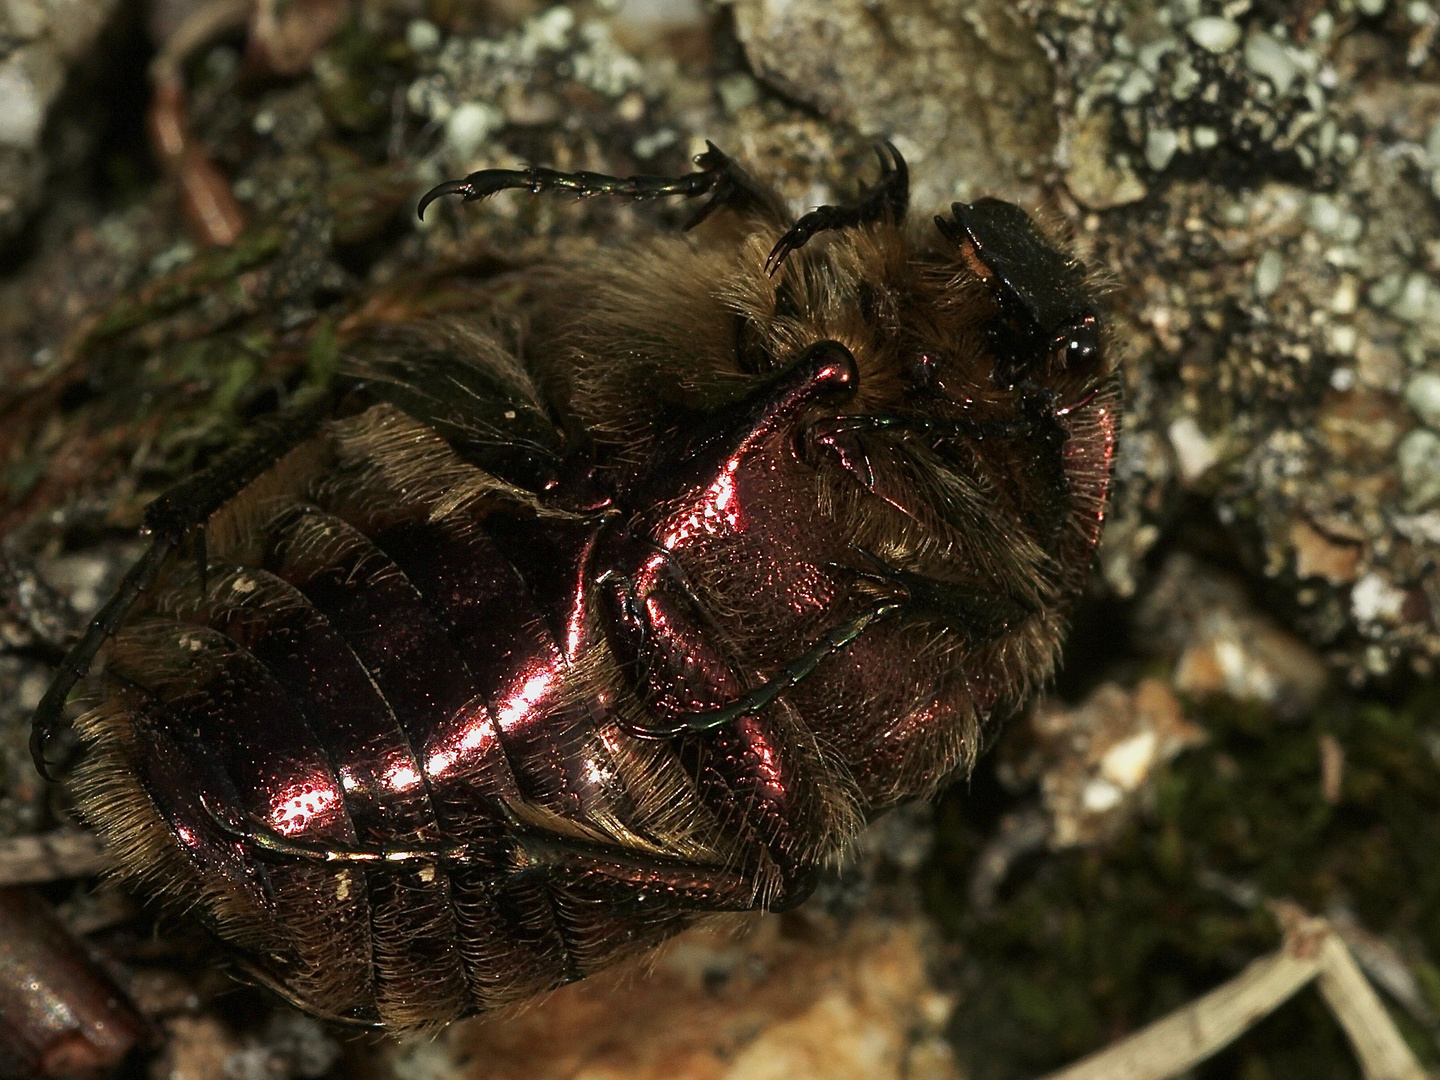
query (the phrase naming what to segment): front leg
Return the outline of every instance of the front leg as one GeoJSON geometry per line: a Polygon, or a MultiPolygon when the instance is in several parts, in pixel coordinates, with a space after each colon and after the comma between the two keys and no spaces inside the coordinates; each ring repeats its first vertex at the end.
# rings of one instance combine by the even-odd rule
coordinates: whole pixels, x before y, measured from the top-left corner
{"type": "Polygon", "coordinates": [[[557,835],[533,833],[517,837],[511,873],[569,880],[583,879],[587,885],[611,896],[615,902],[637,904],[644,907],[666,906],[696,912],[741,911],[758,909],[783,912],[799,905],[814,891],[818,867],[813,863],[781,876],[766,888],[767,875],[759,862],[752,866],[722,867],[585,842],[557,835]]]}
{"type": "Polygon", "coordinates": [[[804,899],[813,887],[817,865],[837,833],[845,834],[843,799],[834,790],[809,733],[779,697],[810,673],[827,656],[858,635],[863,626],[845,625],[771,679],[755,685],[738,675],[739,665],[720,644],[701,607],[667,590],[653,590],[642,598],[623,594],[612,582],[612,649],[631,671],[640,712],[617,716],[621,729],[640,739],[669,741],[696,785],[696,795],[752,862],[731,902],[738,907],[788,907],[804,899]]]}
{"type": "Polygon", "coordinates": [[[884,604],[837,618],[835,627],[818,626],[813,637],[776,668],[744,654],[710,615],[708,597],[696,597],[687,585],[686,568],[705,565],[711,545],[732,542],[750,496],[737,479],[754,462],[769,460],[778,447],[796,445],[812,418],[844,406],[858,388],[859,371],[852,353],[837,340],[819,340],[805,349],[784,369],[741,399],[687,423],[672,453],[625,497],[636,512],[605,525],[591,561],[607,648],[627,677],[628,693],[620,693],[616,718],[632,736],[666,741],[693,781],[696,797],[735,847],[757,854],[763,877],[762,893],[772,900],[804,893],[819,861],[833,853],[858,829],[859,811],[847,773],[837,769],[785,695],[892,609],[884,604]]]}
{"type": "Polygon", "coordinates": [[[695,618],[701,610],[692,602],[684,605],[654,593],[642,603],[628,595],[614,598],[614,625],[634,643],[632,662],[637,669],[644,697],[654,716],[641,723],[620,722],[623,730],[635,738],[661,740],[713,732],[744,717],[756,715],[815,672],[822,661],[851,644],[871,626],[906,607],[900,599],[880,599],[867,610],[820,635],[815,644],[754,687],[741,691],[726,662],[695,618]],[[721,700],[705,700],[706,690],[721,700]]]}
{"type": "Polygon", "coordinates": [[[881,165],[881,175],[875,187],[854,204],[823,205],[804,215],[778,240],[767,257],[765,266],[768,273],[774,276],[790,253],[804,246],[812,237],[821,232],[847,229],[882,221],[897,225],[904,223],[909,203],[909,174],[905,161],[893,144],[887,141],[876,149],[881,165]]]}
{"type": "Polygon", "coordinates": [[[523,189],[535,194],[565,190],[581,198],[610,194],[638,200],[676,196],[691,198],[709,194],[709,198],[694,212],[684,227],[688,230],[698,225],[718,209],[725,208],[766,218],[775,224],[789,225],[789,218],[779,197],[754,179],[712,143],[707,141],[707,150],[693,159],[698,171],[678,178],[647,175],[620,177],[584,171],[566,173],[537,165],[523,170],[487,169],[436,186],[424,195],[417,206],[420,217],[431,202],[446,195],[459,194],[464,202],[482,199],[507,189],[523,189]]]}

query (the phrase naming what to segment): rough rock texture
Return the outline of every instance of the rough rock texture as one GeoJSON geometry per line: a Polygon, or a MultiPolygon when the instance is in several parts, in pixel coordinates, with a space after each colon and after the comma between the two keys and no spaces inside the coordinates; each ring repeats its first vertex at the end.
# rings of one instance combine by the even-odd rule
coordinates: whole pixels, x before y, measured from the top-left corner
{"type": "Polygon", "coordinates": [[[7,0],[0,8],[0,243],[18,231],[40,203],[49,166],[43,142],[51,108],[64,89],[72,67],[92,59],[103,29],[113,16],[119,0],[7,0]]]}
{"type": "Polygon", "coordinates": [[[1120,485],[1104,558],[1107,583],[1123,596],[1134,592],[1139,560],[1183,507],[1204,499],[1246,567],[1276,583],[1288,619],[1357,681],[1410,665],[1425,673],[1440,650],[1430,572],[1436,551],[1437,441],[1424,419],[1440,332],[1440,287],[1434,282],[1437,219],[1427,144],[1439,113],[1427,35],[1436,16],[1425,4],[1367,10],[1344,3],[1290,7],[1196,2],[1160,6],[1061,2],[1028,5],[1058,64],[1063,137],[1057,156],[1071,194],[1094,214],[1077,213],[1081,244],[1115,285],[1117,336],[1127,354],[1128,434],[1117,470],[1120,485]]]}
{"type": "Polygon", "coordinates": [[[396,1047],[390,1063],[399,1076],[419,1070],[477,1080],[707,1080],[959,1080],[948,1043],[941,1037],[953,1008],[951,998],[934,987],[925,970],[932,947],[926,923],[865,917],[845,928],[842,946],[835,928],[801,914],[794,918],[748,919],[748,934],[739,923],[689,933],[668,945],[640,971],[628,968],[564,988],[519,1015],[453,1025],[441,1040],[396,1047]]]}
{"type": "Polygon", "coordinates": [[[1312,650],[1251,604],[1242,581],[1203,565],[1189,555],[1178,551],[1167,559],[1135,611],[1135,625],[1144,651],[1172,662],[1175,690],[1192,700],[1203,701],[1220,695],[1241,702],[1254,701],[1283,719],[1297,719],[1312,713],[1329,688],[1328,671],[1312,650]]]}
{"type": "MultiPolygon", "coordinates": [[[[1011,759],[1007,781],[1019,789],[1038,783],[1042,806],[1049,819],[1049,845],[1056,849],[1095,844],[1111,837],[1133,816],[1153,774],[1185,750],[1204,741],[1204,732],[1184,719],[1181,703],[1164,680],[1143,679],[1131,693],[1111,682],[1101,686],[1077,709],[1050,701],[1034,709],[1028,718],[1029,752],[1011,759]]],[[[1013,755],[1025,742],[1013,738],[1010,743],[1013,755]]]]}
{"type": "Polygon", "coordinates": [[[942,207],[955,198],[967,200],[986,193],[1029,204],[1037,198],[1036,182],[1048,163],[1057,131],[1051,102],[1053,75],[1032,29],[1013,4],[1000,0],[901,0],[883,5],[854,0],[829,3],[793,3],[782,0],[734,0],[736,27],[751,67],[761,79],[793,99],[812,106],[828,119],[869,136],[890,138],[910,162],[915,178],[914,201],[920,207],[942,207]]]}

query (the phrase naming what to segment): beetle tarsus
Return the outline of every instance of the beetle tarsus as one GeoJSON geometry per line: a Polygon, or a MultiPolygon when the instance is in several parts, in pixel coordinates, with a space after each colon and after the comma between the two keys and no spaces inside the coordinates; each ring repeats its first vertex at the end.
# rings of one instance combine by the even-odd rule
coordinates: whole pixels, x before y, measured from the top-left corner
{"type": "Polygon", "coordinates": [[[767,257],[765,265],[766,272],[773,276],[790,254],[802,247],[819,232],[847,229],[882,221],[898,225],[904,221],[908,209],[909,195],[909,179],[908,168],[902,156],[892,143],[886,141],[876,148],[881,165],[881,176],[875,187],[871,189],[855,204],[823,205],[802,216],[776,243],[767,257]]]}
{"type": "Polygon", "coordinates": [[[566,191],[583,198],[607,195],[643,199],[679,196],[688,198],[727,188],[742,190],[734,181],[738,168],[711,143],[710,149],[695,160],[700,170],[680,177],[667,177],[643,174],[621,177],[586,171],[565,172],[537,166],[519,170],[503,169],[480,170],[461,179],[443,182],[426,193],[418,203],[418,213],[423,218],[424,211],[435,200],[446,195],[459,194],[465,202],[483,199],[508,189],[524,189],[533,194],[566,191]]]}

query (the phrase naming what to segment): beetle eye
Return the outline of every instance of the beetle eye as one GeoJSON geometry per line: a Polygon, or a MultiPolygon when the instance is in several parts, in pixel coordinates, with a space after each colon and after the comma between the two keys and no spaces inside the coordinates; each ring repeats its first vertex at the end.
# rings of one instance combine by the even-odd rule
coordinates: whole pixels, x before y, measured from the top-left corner
{"type": "Polygon", "coordinates": [[[1061,360],[1067,372],[1088,374],[1099,365],[1100,358],[1100,345],[1097,327],[1094,318],[1090,318],[1070,330],[1061,341],[1061,360]]]}

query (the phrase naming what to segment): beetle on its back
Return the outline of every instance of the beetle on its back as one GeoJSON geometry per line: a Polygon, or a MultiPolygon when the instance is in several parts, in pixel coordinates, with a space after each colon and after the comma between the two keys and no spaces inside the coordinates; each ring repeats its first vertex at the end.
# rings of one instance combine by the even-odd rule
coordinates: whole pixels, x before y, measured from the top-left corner
{"type": "Polygon", "coordinates": [[[708,195],[698,242],[665,237],[526,275],[523,320],[435,319],[385,330],[354,347],[339,403],[302,407],[154,504],[149,519],[157,544],[77,647],[37,715],[38,760],[66,695],[104,643],[98,702],[78,723],[91,749],[76,779],[83,809],[142,887],[193,905],[260,978],[315,1014],[403,1029],[525,999],[660,941],[700,912],[794,906],[870,815],[928,792],[975,756],[984,719],[1012,708],[1052,672],[1063,624],[1099,537],[1119,400],[1080,267],[1050,247],[1019,209],[993,199],[958,205],[931,227],[907,229],[905,163],[887,146],[880,184],[856,206],[824,207],[790,224],[779,202],[713,147],[680,179],[490,170],[435,190],[476,199],[507,187],[640,197],[708,195]],[[200,560],[169,557],[201,525],[200,560]]]}

